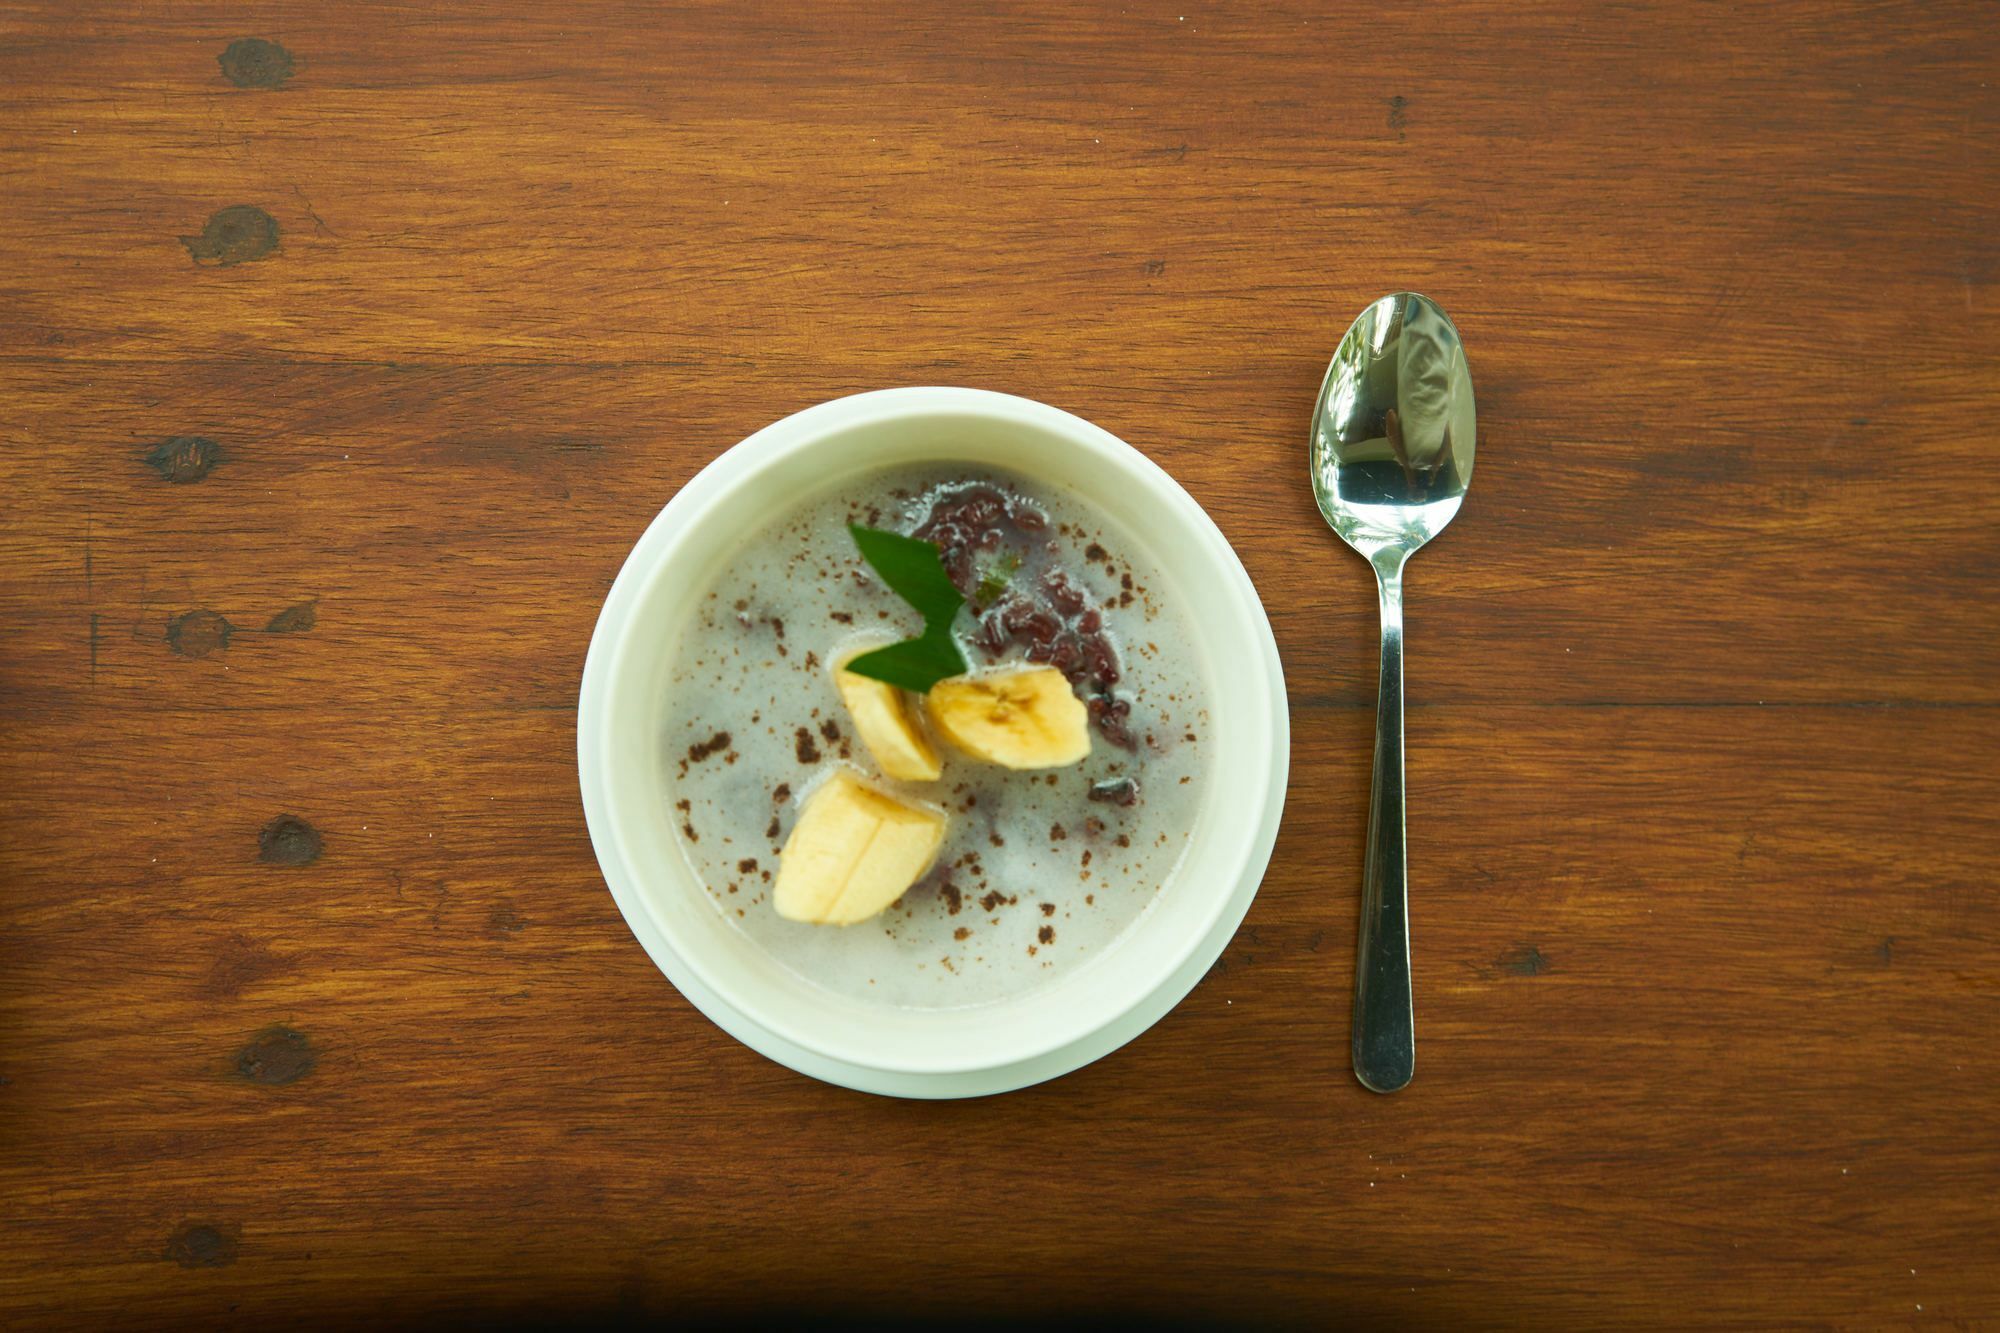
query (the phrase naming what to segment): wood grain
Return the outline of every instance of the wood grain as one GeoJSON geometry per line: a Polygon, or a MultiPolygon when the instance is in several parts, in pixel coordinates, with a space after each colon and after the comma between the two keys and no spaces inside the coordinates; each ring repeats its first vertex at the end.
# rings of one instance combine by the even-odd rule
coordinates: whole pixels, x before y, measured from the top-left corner
{"type": "Polygon", "coordinates": [[[1309,6],[574,4],[0,4],[0,754],[0,1320],[20,1326],[739,1316],[1124,1313],[1314,1325],[2000,1324],[2000,900],[2000,546],[1994,424],[2000,405],[2000,29],[1982,4],[1309,6]],[[1085,414],[1168,466],[1235,541],[1272,614],[1293,694],[1293,784],[1276,859],[1246,926],[1205,984],[1145,1039],[1054,1085],[972,1105],[901,1105],[812,1084],[743,1050],[691,1010],[632,942],[595,870],[572,771],[575,688],[594,613],[629,544],[678,484],[752,428],[830,395],[928,381],[1023,392],[1085,414]],[[1300,476],[1307,410],[1333,340],[1367,299],[1405,285],[1443,301],[1468,340],[1482,415],[1478,485],[1410,578],[1410,767],[1421,1065],[1406,1094],[1372,1097],[1346,1071],[1347,1002],[1374,680],[1369,576],[1317,523],[1300,476]]]}

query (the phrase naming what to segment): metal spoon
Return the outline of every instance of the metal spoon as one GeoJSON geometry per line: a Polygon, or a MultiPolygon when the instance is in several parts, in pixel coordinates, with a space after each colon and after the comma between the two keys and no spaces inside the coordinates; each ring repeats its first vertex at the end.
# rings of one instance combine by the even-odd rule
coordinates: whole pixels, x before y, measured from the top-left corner
{"type": "Polygon", "coordinates": [[[1474,458],[1475,416],[1471,381],[1458,333],[1443,309],[1419,294],[1400,292],[1381,298],[1363,311],[1346,332],[1327,371],[1314,413],[1310,450],[1311,479],[1319,509],[1335,532],[1373,565],[1378,581],[1382,627],[1377,729],[1359,937],[1352,1042],[1353,1067],[1362,1084],[1383,1094],[1406,1087],[1414,1071],[1414,1022],[1408,928],[1404,763],[1402,573],[1409,555],[1441,531],[1457,513],[1470,481],[1474,458]]]}

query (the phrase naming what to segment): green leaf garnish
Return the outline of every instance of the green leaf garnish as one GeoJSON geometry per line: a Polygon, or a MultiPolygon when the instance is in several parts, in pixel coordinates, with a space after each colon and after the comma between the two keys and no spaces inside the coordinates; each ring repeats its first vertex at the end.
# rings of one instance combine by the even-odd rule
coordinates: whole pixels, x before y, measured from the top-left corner
{"type": "Polygon", "coordinates": [[[940,680],[965,673],[969,667],[950,630],[964,599],[944,568],[939,547],[934,543],[852,523],[849,529],[864,559],[889,588],[911,605],[924,619],[924,630],[919,636],[856,656],[847,662],[844,669],[918,693],[926,692],[940,680]]]}
{"type": "Polygon", "coordinates": [[[974,600],[977,607],[982,610],[991,605],[1005,590],[1008,583],[1021,564],[1021,556],[1012,552],[1007,552],[986,566],[976,587],[974,600]]]}
{"type": "Polygon", "coordinates": [[[939,681],[962,674],[969,668],[955,641],[947,633],[927,635],[898,642],[857,656],[845,663],[844,669],[918,693],[926,692],[939,681]]]}
{"type": "Polygon", "coordinates": [[[935,543],[851,523],[850,531],[865,560],[893,591],[909,603],[923,617],[927,629],[935,622],[949,623],[965,601],[943,566],[940,549],[935,543]]]}

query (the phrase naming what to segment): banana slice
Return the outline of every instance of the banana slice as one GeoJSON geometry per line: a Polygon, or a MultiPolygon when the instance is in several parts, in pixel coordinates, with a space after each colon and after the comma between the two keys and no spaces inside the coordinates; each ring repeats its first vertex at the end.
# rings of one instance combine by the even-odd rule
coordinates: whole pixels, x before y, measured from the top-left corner
{"type": "Polygon", "coordinates": [[[1091,750],[1087,710],[1061,672],[1049,665],[998,673],[957,677],[935,684],[926,696],[927,712],[938,733],[968,756],[1013,769],[1043,769],[1079,764],[1091,750]]]}
{"type": "Polygon", "coordinates": [[[821,924],[848,925],[872,917],[894,902],[928,869],[943,840],[947,820],[940,814],[906,804],[863,784],[846,772],[838,772],[811,795],[782,850],[772,896],[777,912],[786,919],[821,924]]]}
{"type": "Polygon", "coordinates": [[[859,736],[886,776],[899,780],[934,781],[942,775],[939,755],[921,729],[920,723],[903,690],[883,682],[838,668],[835,682],[859,736]]]}

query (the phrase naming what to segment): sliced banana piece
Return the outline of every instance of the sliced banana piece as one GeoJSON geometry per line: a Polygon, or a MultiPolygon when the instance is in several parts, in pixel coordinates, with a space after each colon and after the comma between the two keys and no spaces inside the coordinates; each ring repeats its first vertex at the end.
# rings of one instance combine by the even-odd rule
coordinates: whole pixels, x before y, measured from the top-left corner
{"type": "Polygon", "coordinates": [[[1061,672],[1049,665],[1028,668],[945,680],[932,687],[926,697],[927,713],[939,734],[970,757],[1013,769],[1044,769],[1079,764],[1091,751],[1087,709],[1061,672]]]}
{"type": "Polygon", "coordinates": [[[810,796],[782,850],[772,898],[777,912],[786,919],[821,924],[849,925],[872,917],[894,902],[930,867],[947,829],[944,815],[904,803],[870,787],[845,772],[837,772],[810,796]]]}
{"type": "Polygon", "coordinates": [[[860,738],[887,777],[910,781],[935,781],[941,776],[940,758],[924,732],[904,690],[886,683],[842,669],[835,670],[836,684],[860,738]]]}

